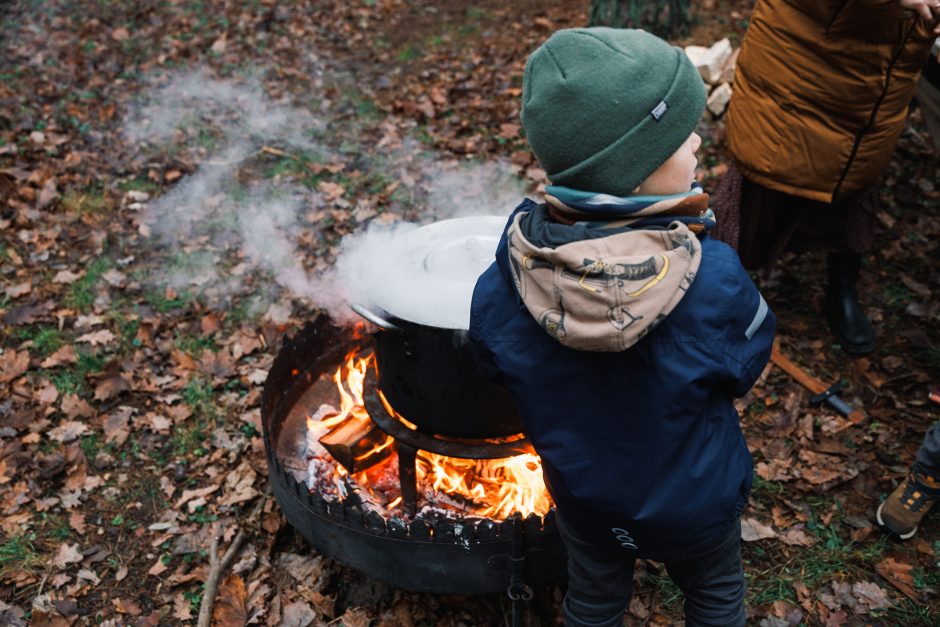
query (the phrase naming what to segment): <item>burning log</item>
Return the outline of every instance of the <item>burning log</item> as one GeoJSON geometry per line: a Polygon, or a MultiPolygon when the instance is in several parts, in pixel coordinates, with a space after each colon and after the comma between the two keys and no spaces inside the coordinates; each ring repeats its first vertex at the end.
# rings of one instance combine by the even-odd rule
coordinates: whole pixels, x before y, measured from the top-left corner
{"type": "Polygon", "coordinates": [[[379,429],[370,419],[350,416],[334,427],[325,435],[319,439],[319,443],[351,474],[361,472],[386,459],[392,452],[392,438],[379,429]]]}

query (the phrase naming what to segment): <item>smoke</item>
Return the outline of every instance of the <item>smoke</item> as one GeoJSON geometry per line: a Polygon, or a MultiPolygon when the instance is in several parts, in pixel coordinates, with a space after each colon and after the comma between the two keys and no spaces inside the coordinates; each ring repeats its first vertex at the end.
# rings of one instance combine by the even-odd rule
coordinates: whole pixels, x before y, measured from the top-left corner
{"type": "MultiPolygon", "coordinates": [[[[197,289],[214,305],[225,305],[235,296],[254,295],[259,310],[298,299],[329,312],[336,321],[349,322],[358,319],[348,307],[352,303],[410,313],[409,303],[424,302],[413,294],[430,292],[439,296],[432,309],[422,304],[417,316],[463,327],[473,283],[450,276],[434,278],[416,272],[406,236],[418,227],[414,223],[374,220],[337,242],[331,250],[336,262],[314,254],[326,247],[320,229],[307,218],[323,210],[355,211],[359,206],[332,200],[288,177],[268,176],[258,170],[271,161],[263,151],[286,155],[296,153],[323,164],[355,157],[355,167],[377,180],[392,181],[408,192],[404,201],[410,213],[428,221],[485,215],[499,215],[498,226],[522,197],[524,185],[506,162],[473,163],[439,158],[407,138],[379,150],[345,120],[331,119],[330,109],[324,107],[316,118],[307,110],[269,99],[257,79],[218,79],[201,69],[158,81],[127,116],[124,137],[147,152],[194,155],[199,165],[166,193],[148,203],[141,218],[146,230],[170,252],[167,265],[153,281],[179,289],[197,289]],[[344,134],[336,131],[344,123],[344,134]]],[[[471,264],[483,268],[493,251],[479,251],[481,238],[475,238],[471,264]]],[[[366,221],[378,212],[367,211],[366,221]]],[[[457,256],[468,264],[467,254],[457,256]]]]}
{"type": "Polygon", "coordinates": [[[372,225],[366,231],[343,238],[335,265],[318,276],[318,305],[329,311],[334,319],[353,320],[349,304],[357,303],[381,314],[386,311],[415,322],[450,328],[466,328],[469,321],[470,298],[476,277],[493,260],[498,236],[509,213],[522,200],[524,185],[505,162],[473,163],[428,160],[422,164],[422,174],[428,194],[427,204],[435,219],[462,220],[451,227],[432,230],[430,237],[414,232],[418,224],[400,223],[392,226],[372,225]]]}
{"type": "Polygon", "coordinates": [[[259,81],[251,76],[238,82],[232,79],[223,80],[212,77],[207,69],[201,68],[175,76],[162,83],[155,82],[141,104],[129,118],[124,130],[124,138],[131,144],[143,142],[159,144],[178,139],[181,133],[220,131],[226,143],[234,143],[239,146],[254,145],[258,147],[263,143],[275,141],[300,149],[322,149],[323,147],[306,138],[312,133],[322,131],[325,127],[324,122],[314,117],[307,111],[272,101],[266,97],[259,81]]]}

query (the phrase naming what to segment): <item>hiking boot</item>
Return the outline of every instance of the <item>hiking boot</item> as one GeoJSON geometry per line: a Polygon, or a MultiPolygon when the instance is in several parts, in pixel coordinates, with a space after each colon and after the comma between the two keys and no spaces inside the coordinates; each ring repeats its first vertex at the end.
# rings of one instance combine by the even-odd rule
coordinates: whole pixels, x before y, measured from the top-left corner
{"type": "Polygon", "coordinates": [[[876,514],[877,523],[903,540],[909,539],[914,535],[921,520],[938,499],[940,495],[940,482],[932,476],[915,474],[911,473],[880,505],[876,514]]]}
{"type": "Polygon", "coordinates": [[[856,289],[861,263],[861,255],[852,253],[830,253],[827,258],[828,281],[825,297],[825,314],[831,331],[846,352],[852,355],[864,355],[870,353],[875,347],[875,334],[870,322],[859,304],[856,289]]]}

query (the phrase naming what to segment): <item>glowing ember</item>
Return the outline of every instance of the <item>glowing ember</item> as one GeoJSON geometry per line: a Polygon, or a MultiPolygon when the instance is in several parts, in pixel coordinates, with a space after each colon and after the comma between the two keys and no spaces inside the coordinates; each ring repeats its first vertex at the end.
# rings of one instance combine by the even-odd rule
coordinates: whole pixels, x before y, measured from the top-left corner
{"type": "MultiPolygon", "coordinates": [[[[545,515],[553,505],[543,482],[540,458],[534,454],[523,454],[503,459],[479,460],[452,458],[419,451],[416,464],[419,490],[429,502],[469,514],[502,520],[517,512],[525,516],[531,513],[545,515]]],[[[368,368],[374,368],[374,354],[361,357],[352,351],[333,376],[340,398],[339,411],[308,419],[308,427],[311,432],[321,434],[348,419],[370,421],[362,400],[364,382],[368,368]]],[[[341,493],[346,492],[341,483],[352,481],[356,489],[368,491],[374,502],[382,503],[387,511],[401,505],[402,499],[397,486],[391,490],[388,476],[391,470],[397,475],[397,455],[393,454],[379,464],[350,476],[341,465],[336,464],[334,480],[341,493]]],[[[394,438],[388,437],[358,458],[368,457],[393,444],[394,438]]],[[[401,421],[411,429],[415,426],[398,416],[401,421]]]]}

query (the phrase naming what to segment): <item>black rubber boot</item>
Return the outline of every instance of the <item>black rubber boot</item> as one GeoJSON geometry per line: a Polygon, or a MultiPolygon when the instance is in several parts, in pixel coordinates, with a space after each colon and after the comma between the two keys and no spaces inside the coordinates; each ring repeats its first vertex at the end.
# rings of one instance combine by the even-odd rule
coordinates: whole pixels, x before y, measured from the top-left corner
{"type": "Polygon", "coordinates": [[[825,298],[825,312],[831,331],[847,353],[854,355],[866,355],[874,349],[875,334],[871,324],[858,302],[856,289],[861,263],[861,255],[851,253],[830,253],[827,258],[828,268],[828,282],[825,298]]]}

